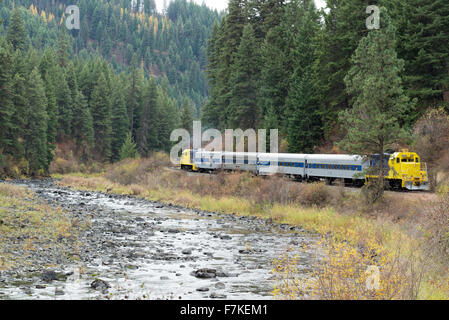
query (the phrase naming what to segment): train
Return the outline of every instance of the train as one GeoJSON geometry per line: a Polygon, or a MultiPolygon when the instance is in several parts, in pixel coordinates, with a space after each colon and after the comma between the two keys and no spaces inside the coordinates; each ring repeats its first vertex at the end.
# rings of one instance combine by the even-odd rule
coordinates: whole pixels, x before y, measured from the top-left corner
{"type": "MultiPolygon", "coordinates": [[[[367,174],[369,168],[379,166],[380,155],[367,156],[334,154],[300,154],[278,153],[232,152],[209,151],[201,149],[187,149],[182,152],[180,163],[180,169],[196,172],[233,171],[247,171],[257,175],[266,176],[276,174],[284,175],[299,181],[324,181],[330,185],[337,181],[343,181],[346,186],[354,186],[361,187],[371,179],[377,179],[377,176],[367,174]]],[[[395,190],[429,190],[427,166],[421,159],[417,153],[404,149],[399,152],[384,153],[384,178],[387,188],[395,190]]]]}

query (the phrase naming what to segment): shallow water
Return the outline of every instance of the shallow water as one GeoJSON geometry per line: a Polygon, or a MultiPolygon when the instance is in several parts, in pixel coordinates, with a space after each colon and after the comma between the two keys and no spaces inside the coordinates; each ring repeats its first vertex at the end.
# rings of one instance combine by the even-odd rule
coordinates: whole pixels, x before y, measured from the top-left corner
{"type": "Polygon", "coordinates": [[[311,268],[314,255],[311,248],[314,242],[312,237],[296,227],[292,232],[288,226],[273,225],[263,220],[201,212],[173,207],[127,197],[117,197],[99,193],[76,191],[57,187],[50,182],[33,182],[26,185],[36,191],[41,198],[72,212],[75,217],[91,215],[91,227],[80,235],[83,245],[79,255],[79,261],[50,268],[61,274],[69,274],[67,280],[57,280],[47,283],[42,281],[41,272],[22,274],[14,280],[5,276],[0,284],[0,299],[209,299],[214,297],[229,299],[270,299],[275,280],[271,272],[273,259],[278,257],[290,247],[307,248],[298,250],[299,256],[298,269],[304,273],[311,268]],[[225,273],[211,279],[198,279],[191,273],[201,268],[213,268],[225,273]],[[103,279],[112,287],[103,292],[92,289],[90,284],[96,279],[103,279]],[[209,291],[196,291],[204,287],[209,291]],[[36,285],[46,286],[39,290],[36,285]],[[59,295],[54,293],[60,290],[59,295]]]}

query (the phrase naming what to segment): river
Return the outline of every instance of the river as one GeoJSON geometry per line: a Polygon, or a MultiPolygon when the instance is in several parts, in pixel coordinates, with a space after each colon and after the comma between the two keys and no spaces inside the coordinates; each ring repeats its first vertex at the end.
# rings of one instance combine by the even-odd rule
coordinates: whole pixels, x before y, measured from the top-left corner
{"type": "Polygon", "coordinates": [[[126,196],[118,196],[95,192],[78,191],[57,186],[52,180],[15,182],[31,188],[42,199],[55,206],[63,207],[73,218],[90,220],[90,227],[81,231],[79,238],[82,242],[78,252],[69,252],[65,254],[76,259],[61,259],[60,264],[45,267],[45,261],[39,262],[39,256],[33,268],[0,273],[0,299],[196,299],[271,299],[276,276],[272,274],[272,261],[293,246],[299,255],[298,266],[299,273],[305,275],[310,269],[314,260],[313,244],[315,239],[299,227],[275,224],[263,219],[225,215],[176,207],[126,196]],[[42,274],[53,271],[58,275],[58,279],[48,280],[42,274]]]}

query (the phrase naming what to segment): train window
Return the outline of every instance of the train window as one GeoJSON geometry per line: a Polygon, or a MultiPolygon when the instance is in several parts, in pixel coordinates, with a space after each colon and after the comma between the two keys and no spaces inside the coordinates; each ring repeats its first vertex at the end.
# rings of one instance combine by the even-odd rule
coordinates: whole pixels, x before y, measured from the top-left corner
{"type": "Polygon", "coordinates": [[[395,159],[397,160],[397,163],[400,163],[400,158],[395,159]]]}
{"type": "Polygon", "coordinates": [[[419,163],[419,158],[416,158],[415,161],[417,163],[419,163]]]}

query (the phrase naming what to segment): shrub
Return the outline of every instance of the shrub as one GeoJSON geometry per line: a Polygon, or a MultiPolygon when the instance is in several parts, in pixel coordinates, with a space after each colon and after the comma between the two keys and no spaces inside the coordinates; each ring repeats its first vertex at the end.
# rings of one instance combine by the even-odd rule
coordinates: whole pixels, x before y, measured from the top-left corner
{"type": "Polygon", "coordinates": [[[313,183],[308,185],[303,185],[303,187],[300,194],[298,195],[297,200],[300,204],[307,206],[312,206],[323,207],[329,204],[329,200],[331,199],[331,195],[328,188],[326,187],[324,183],[313,183]]]}
{"type": "Polygon", "coordinates": [[[277,299],[310,299],[333,300],[376,300],[413,299],[417,298],[423,275],[423,263],[412,259],[403,259],[400,251],[392,254],[376,241],[368,241],[365,246],[354,246],[345,241],[337,242],[328,237],[320,241],[314,251],[320,254],[317,258],[314,270],[307,275],[301,275],[298,270],[297,263],[299,254],[288,252],[284,253],[280,258],[274,260],[273,266],[273,272],[277,277],[277,282],[272,293],[277,299]]]}
{"type": "Polygon", "coordinates": [[[440,262],[447,267],[448,263],[449,249],[449,188],[442,186],[439,191],[438,200],[431,205],[424,219],[424,225],[427,242],[428,250],[436,260],[440,262]]]}
{"type": "Polygon", "coordinates": [[[422,160],[427,162],[429,170],[428,173],[430,186],[434,191],[437,186],[437,174],[439,170],[449,170],[448,161],[445,161],[449,156],[448,152],[449,148],[449,117],[443,107],[438,109],[429,109],[416,123],[414,127],[415,143],[414,150],[421,156],[422,160]]]}

